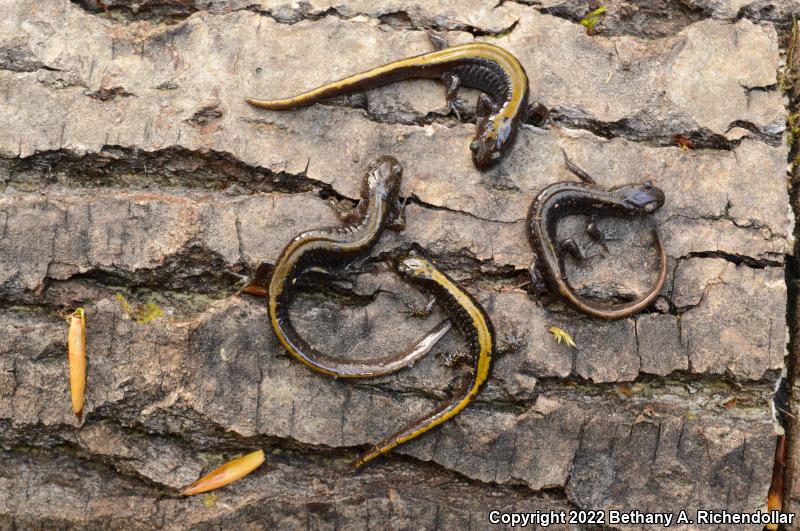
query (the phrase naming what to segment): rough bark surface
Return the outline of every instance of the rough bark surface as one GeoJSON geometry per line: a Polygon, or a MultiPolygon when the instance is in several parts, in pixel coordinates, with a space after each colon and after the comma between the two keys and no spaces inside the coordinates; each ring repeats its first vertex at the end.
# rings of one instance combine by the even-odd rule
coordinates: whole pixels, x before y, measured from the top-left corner
{"type": "MultiPolygon", "coordinates": [[[[321,528],[489,528],[488,510],[614,509],[671,512],[713,509],[741,512],[765,509],[776,438],[768,406],[787,351],[787,264],[794,247],[794,221],[787,184],[787,113],[779,80],[787,29],[800,8],[791,1],[697,0],[611,1],[597,27],[579,23],[595,5],[574,1],[314,1],[291,4],[267,1],[0,0],[0,339],[0,529],[39,527],[134,528],[240,527],[321,528]],[[450,396],[467,370],[442,363],[465,346],[453,331],[417,366],[385,378],[355,382],[324,378],[287,357],[270,330],[263,300],[237,295],[239,279],[274,261],[287,241],[303,229],[335,224],[354,207],[366,164],[384,152],[403,162],[407,228],[385,236],[351,283],[305,293],[291,310],[298,327],[317,347],[358,357],[405,346],[442,317],[412,318],[402,312],[426,298],[394,275],[390,260],[416,245],[483,302],[499,335],[500,352],[490,381],[476,402],[454,420],[356,473],[347,464],[357,452],[450,396]],[[637,317],[609,323],[589,319],[526,287],[531,252],[523,223],[530,201],[548,183],[573,179],[561,151],[605,186],[650,179],[666,192],[667,204],[655,215],[669,255],[670,278],[654,307],[637,317]],[[443,86],[433,81],[410,81],[292,112],[264,112],[245,105],[243,96],[281,97],[396,59],[431,50],[426,30],[442,31],[451,44],[487,39],[514,52],[530,74],[532,98],[548,107],[551,119],[544,128],[525,126],[504,162],[484,173],[473,168],[467,148],[475,127],[446,114],[443,86]],[[63,312],[80,305],[86,308],[89,364],[85,420],[77,424],[69,408],[63,312]],[[180,498],[180,489],[232,455],[261,447],[268,462],[254,474],[210,497],[180,498]],[[554,324],[572,333],[578,348],[556,344],[546,330],[554,324]]],[[[656,255],[644,224],[601,219],[610,248],[584,264],[570,264],[570,281],[581,293],[626,299],[646,290],[655,275],[656,255]]],[[[563,222],[560,232],[586,241],[583,218],[563,222]]],[[[800,473],[785,494],[790,510],[800,504],[800,473]]],[[[789,460],[796,463],[800,450],[791,438],[789,460]]]]}

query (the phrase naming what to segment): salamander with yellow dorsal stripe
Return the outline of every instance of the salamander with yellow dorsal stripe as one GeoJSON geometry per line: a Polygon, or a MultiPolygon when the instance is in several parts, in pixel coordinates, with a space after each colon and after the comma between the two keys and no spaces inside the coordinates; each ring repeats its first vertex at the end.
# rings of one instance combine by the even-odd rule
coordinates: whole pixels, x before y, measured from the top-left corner
{"type": "Polygon", "coordinates": [[[476,88],[484,92],[479,98],[476,108],[477,130],[470,147],[475,166],[482,169],[496,162],[512,145],[521,122],[528,114],[529,83],[525,70],[517,59],[510,52],[492,44],[477,42],[459,45],[400,60],[327,84],[290,98],[271,100],[245,98],[246,102],[257,107],[272,110],[294,109],[310,105],[329,98],[364,90],[372,89],[406,79],[421,78],[442,79],[447,85],[447,99],[449,108],[458,114],[459,103],[457,92],[460,86],[476,88]]]}
{"type": "Polygon", "coordinates": [[[412,254],[400,260],[397,267],[398,273],[410,282],[419,286],[434,295],[449,317],[455,327],[464,337],[473,359],[471,377],[454,397],[392,435],[386,438],[358,457],[352,462],[353,466],[358,467],[404,443],[421,435],[452,418],[466,408],[477,395],[490,374],[493,356],[495,351],[495,334],[491,321],[482,306],[469,294],[427,259],[412,254]]]}

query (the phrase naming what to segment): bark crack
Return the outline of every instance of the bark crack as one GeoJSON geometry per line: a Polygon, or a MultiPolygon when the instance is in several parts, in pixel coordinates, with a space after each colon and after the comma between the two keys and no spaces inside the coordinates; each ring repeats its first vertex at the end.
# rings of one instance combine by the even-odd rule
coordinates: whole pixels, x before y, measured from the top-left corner
{"type": "Polygon", "coordinates": [[[461,22],[451,16],[427,16],[414,11],[403,9],[385,9],[377,8],[373,11],[359,11],[346,6],[331,6],[324,9],[316,9],[308,2],[303,2],[271,8],[265,8],[255,3],[231,9],[214,10],[194,1],[148,3],[132,6],[122,2],[108,1],[104,3],[97,0],[70,0],[91,14],[108,16],[113,22],[123,22],[146,21],[157,24],[184,20],[194,13],[202,12],[212,16],[229,14],[233,12],[250,12],[269,19],[280,24],[293,25],[302,22],[315,22],[331,17],[347,21],[366,17],[386,26],[396,29],[416,30],[457,31],[469,33],[476,37],[501,37],[509,34],[518,26],[519,18],[502,27],[496,28],[479,27],[461,22]]]}

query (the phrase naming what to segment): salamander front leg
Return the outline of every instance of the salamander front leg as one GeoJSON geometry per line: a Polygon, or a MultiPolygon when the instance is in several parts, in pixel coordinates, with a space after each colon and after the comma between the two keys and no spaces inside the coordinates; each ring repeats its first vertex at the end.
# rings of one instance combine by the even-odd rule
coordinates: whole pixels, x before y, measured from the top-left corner
{"type": "Polygon", "coordinates": [[[496,105],[492,98],[483,92],[478,98],[476,105],[475,113],[478,120],[485,119],[491,115],[496,112],[496,105]]]}
{"type": "Polygon", "coordinates": [[[398,200],[391,208],[387,216],[386,221],[387,225],[385,226],[390,230],[398,232],[405,230],[406,225],[405,208],[408,198],[407,196],[401,200],[398,200]]]}
{"type": "Polygon", "coordinates": [[[233,286],[236,290],[238,294],[242,289],[250,283],[250,277],[228,269],[224,271],[224,272],[231,276],[235,281],[233,286]]]}
{"type": "Polygon", "coordinates": [[[534,103],[536,104],[531,104],[526,108],[523,120],[524,123],[537,127],[543,127],[547,122],[549,118],[549,111],[547,107],[541,103],[534,103]]]}
{"type": "Polygon", "coordinates": [[[267,287],[270,282],[270,278],[274,269],[274,264],[262,263],[257,267],[250,277],[247,277],[243,286],[237,292],[237,294],[245,294],[257,297],[268,297],[268,291],[267,287]]]}
{"type": "Polygon", "coordinates": [[[406,301],[402,301],[406,308],[407,309],[402,311],[409,317],[423,318],[427,318],[432,312],[436,302],[436,298],[432,297],[426,304],[424,307],[420,307],[412,303],[406,301]]]}
{"type": "Polygon", "coordinates": [[[609,237],[608,234],[599,227],[599,218],[596,216],[592,216],[586,227],[586,231],[594,243],[602,246],[604,252],[609,252],[607,242],[615,239],[609,237]]]}

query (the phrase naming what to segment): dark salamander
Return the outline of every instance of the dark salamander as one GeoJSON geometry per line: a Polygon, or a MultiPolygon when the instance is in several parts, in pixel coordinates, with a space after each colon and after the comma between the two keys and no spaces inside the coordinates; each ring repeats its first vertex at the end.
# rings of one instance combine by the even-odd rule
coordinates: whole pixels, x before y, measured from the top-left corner
{"type": "Polygon", "coordinates": [[[561,218],[575,214],[592,214],[628,217],[638,217],[652,214],[664,204],[665,197],[663,191],[650,183],[630,184],[611,189],[604,189],[594,184],[582,182],[557,182],[541,191],[531,205],[527,219],[528,236],[535,255],[531,270],[532,281],[534,285],[544,282],[551,292],[557,295],[578,311],[602,319],[620,319],[642,311],[655,301],[663,286],[667,275],[667,255],[657,231],[652,229],[659,255],[659,269],[658,276],[651,290],[637,300],[615,305],[603,304],[583,299],[576,294],[567,281],[564,265],[564,255],[556,240],[557,223],[561,218]]]}
{"type": "Polygon", "coordinates": [[[280,341],[290,354],[314,370],[334,377],[363,378],[388,374],[412,364],[427,353],[450,328],[448,320],[442,321],[412,347],[402,352],[365,359],[353,360],[325,354],[316,350],[299,335],[290,321],[289,307],[297,288],[296,283],[304,275],[315,273],[330,274],[330,269],[347,264],[360,257],[367,255],[386,227],[397,229],[402,227],[402,209],[398,202],[398,196],[403,168],[397,160],[389,156],[382,156],[372,163],[366,175],[354,221],[341,226],[308,230],[295,237],[282,252],[273,271],[268,290],[268,311],[271,325],[280,341]]]}

